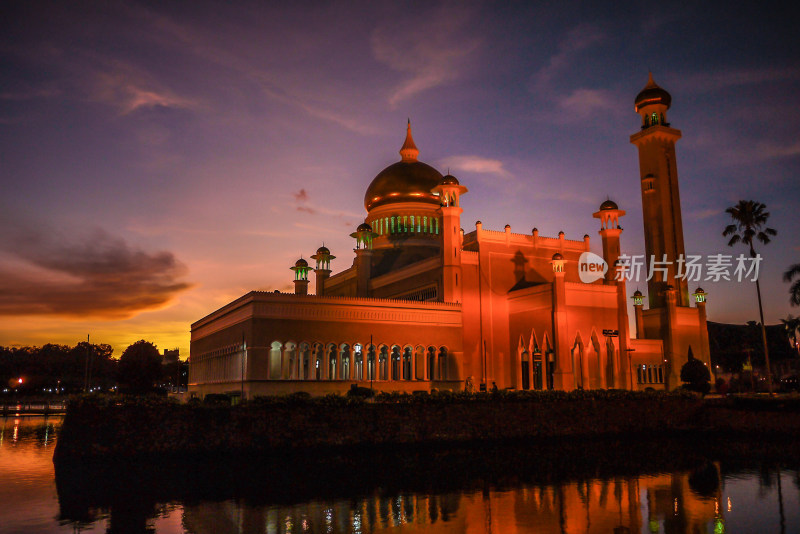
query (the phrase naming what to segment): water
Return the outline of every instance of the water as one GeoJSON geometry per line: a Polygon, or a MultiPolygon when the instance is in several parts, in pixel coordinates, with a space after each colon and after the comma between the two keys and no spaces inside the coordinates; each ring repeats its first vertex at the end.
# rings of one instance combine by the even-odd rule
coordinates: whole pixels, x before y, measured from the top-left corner
{"type": "Polygon", "coordinates": [[[267,457],[97,463],[53,466],[51,459],[62,418],[22,417],[0,419],[0,533],[30,532],[353,533],[587,533],[635,533],[800,532],[800,462],[793,446],[758,443],[698,444],[684,441],[566,442],[543,446],[520,444],[477,448],[374,451],[355,449],[335,454],[303,452],[278,458],[267,457]]]}

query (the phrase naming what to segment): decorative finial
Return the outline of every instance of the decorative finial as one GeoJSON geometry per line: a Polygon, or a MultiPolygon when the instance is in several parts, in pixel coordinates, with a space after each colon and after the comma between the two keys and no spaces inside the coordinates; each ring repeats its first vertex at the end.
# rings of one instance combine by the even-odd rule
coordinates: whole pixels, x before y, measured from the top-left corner
{"type": "Polygon", "coordinates": [[[408,118],[407,133],[405,141],[400,151],[401,159],[404,162],[416,162],[418,157],[419,152],[413,140],[411,129],[410,118],[408,118]]]}

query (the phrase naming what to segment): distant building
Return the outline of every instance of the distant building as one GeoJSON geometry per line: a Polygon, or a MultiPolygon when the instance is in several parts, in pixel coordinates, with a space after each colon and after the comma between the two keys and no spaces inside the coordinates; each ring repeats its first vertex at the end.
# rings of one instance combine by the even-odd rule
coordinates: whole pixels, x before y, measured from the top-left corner
{"type": "Polygon", "coordinates": [[[676,262],[684,253],[675,146],[682,133],[666,122],[671,96],[651,79],[634,101],[642,126],[629,140],[638,147],[647,265],[652,257],[668,261],[670,266],[647,282],[649,308],[641,291],[634,294],[636,337],[629,332],[626,287],[615,280],[615,266],[620,254],[621,219],[626,212],[607,199],[592,216],[599,220],[603,258],[611,268],[590,284],[580,280],[579,257],[590,250],[590,235],[577,240],[541,236],[536,228],[525,234],[484,229],[479,221],[469,233],[461,229],[460,197],[469,190],[456,179],[420,161],[409,124],[400,160],[380,172],[369,184],[365,196],[366,219],[351,235],[355,241],[353,266],[332,275],[330,250],[322,245],[312,257],[313,268],[302,258],[293,265],[295,294],[252,291],[191,325],[190,391],[198,395],[227,392],[246,396],[304,391],[319,394],[345,391],[354,383],[385,391],[481,388],[549,389],[570,390],[578,388],[673,389],[680,385],[679,372],[689,353],[709,365],[704,291],[698,288],[691,299],[686,280],[676,276],[676,262]],[[309,272],[314,270],[317,294],[308,295],[309,272]]]}
{"type": "Polygon", "coordinates": [[[179,349],[164,349],[164,352],[162,362],[163,365],[173,364],[180,361],[179,349]]]}

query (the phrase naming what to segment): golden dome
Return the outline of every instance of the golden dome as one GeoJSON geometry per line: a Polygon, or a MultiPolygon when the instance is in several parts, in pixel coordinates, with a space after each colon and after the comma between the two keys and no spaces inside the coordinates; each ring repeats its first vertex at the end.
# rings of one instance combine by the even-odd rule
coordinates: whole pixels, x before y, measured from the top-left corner
{"type": "Polygon", "coordinates": [[[656,84],[653,79],[651,72],[647,84],[636,97],[635,102],[635,109],[637,113],[642,108],[649,105],[661,104],[669,108],[671,103],[671,95],[665,90],[656,84]]]}
{"type": "Polygon", "coordinates": [[[375,207],[386,204],[404,202],[419,202],[440,205],[440,198],[431,192],[441,181],[443,177],[435,168],[417,160],[418,152],[411,135],[411,129],[409,120],[406,139],[400,151],[402,160],[387,167],[376,176],[370,184],[365,194],[364,203],[365,207],[368,211],[375,207]]]}
{"type": "Polygon", "coordinates": [[[617,204],[613,201],[609,199],[605,200],[600,206],[600,210],[617,210],[619,209],[617,204]]]}

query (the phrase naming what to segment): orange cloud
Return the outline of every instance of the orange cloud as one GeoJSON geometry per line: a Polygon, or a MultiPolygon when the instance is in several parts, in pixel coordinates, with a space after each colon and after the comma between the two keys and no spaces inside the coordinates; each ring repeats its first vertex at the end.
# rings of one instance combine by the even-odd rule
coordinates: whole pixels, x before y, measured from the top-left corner
{"type": "Polygon", "coordinates": [[[188,270],[169,252],[147,252],[131,246],[122,239],[98,230],[83,238],[62,235],[56,230],[23,225],[15,221],[3,221],[3,228],[0,234],[0,246],[4,259],[0,267],[0,315],[58,315],[78,318],[91,316],[112,319],[128,318],[141,311],[159,308],[169,303],[176,294],[192,286],[180,280],[188,270]]]}

